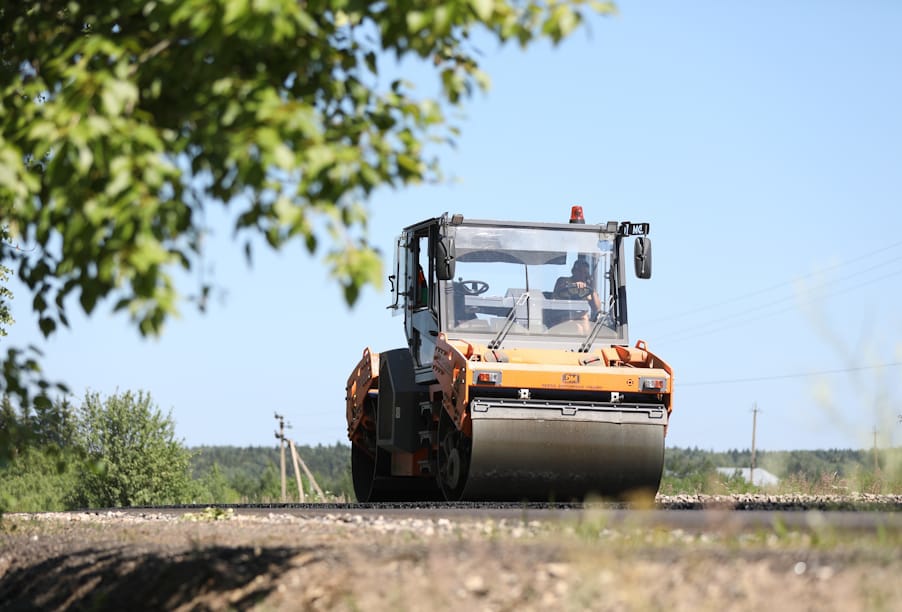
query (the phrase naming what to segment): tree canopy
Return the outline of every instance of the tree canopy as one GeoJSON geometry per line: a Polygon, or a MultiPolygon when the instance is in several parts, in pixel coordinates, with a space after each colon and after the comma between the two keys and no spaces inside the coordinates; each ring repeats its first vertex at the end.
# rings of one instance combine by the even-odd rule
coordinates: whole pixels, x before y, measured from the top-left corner
{"type": "MultiPolygon", "coordinates": [[[[579,26],[586,11],[612,11],[608,3],[580,0],[523,1],[503,0],[307,0],[36,0],[4,4],[0,11],[0,206],[14,243],[3,242],[0,262],[10,262],[31,291],[44,335],[66,322],[65,298],[74,294],[87,314],[105,297],[129,313],[143,334],[156,333],[180,303],[171,272],[196,264],[203,249],[204,209],[214,205],[227,205],[247,254],[259,234],[276,249],[294,238],[303,241],[311,253],[321,253],[351,305],[364,285],[381,283],[380,258],[366,240],[367,197],[380,186],[398,187],[438,177],[438,167],[427,143],[452,139],[457,132],[445,119],[446,110],[488,83],[476,60],[477,45],[513,40],[524,46],[541,37],[557,43],[579,26]],[[386,76],[385,63],[416,58],[433,68],[442,86],[436,100],[416,96],[412,84],[386,76]]],[[[197,288],[201,304],[210,287],[197,288]]]]}

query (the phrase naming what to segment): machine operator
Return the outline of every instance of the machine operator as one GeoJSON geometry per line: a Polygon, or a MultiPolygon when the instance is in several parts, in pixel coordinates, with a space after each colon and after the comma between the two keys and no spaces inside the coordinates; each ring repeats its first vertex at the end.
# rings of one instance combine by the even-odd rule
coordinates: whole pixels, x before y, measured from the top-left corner
{"type": "Polygon", "coordinates": [[[590,265],[583,259],[576,259],[571,269],[571,276],[557,278],[552,296],[557,299],[585,300],[589,303],[590,309],[589,317],[593,320],[601,309],[600,299],[591,282],[590,265]]]}

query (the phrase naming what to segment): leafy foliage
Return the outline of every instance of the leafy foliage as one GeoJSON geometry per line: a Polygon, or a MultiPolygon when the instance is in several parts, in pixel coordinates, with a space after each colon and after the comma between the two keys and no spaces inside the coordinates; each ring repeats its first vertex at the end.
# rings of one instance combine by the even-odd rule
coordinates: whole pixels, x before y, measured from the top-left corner
{"type": "Polygon", "coordinates": [[[66,400],[40,405],[32,411],[17,413],[7,396],[0,401],[0,436],[5,442],[7,454],[0,463],[0,507],[12,511],[55,510],[66,510],[66,496],[74,486],[83,457],[74,446],[75,416],[72,408],[66,400]]]}
{"type": "Polygon", "coordinates": [[[195,486],[192,496],[193,503],[239,503],[242,499],[242,495],[232,485],[226,477],[217,463],[213,463],[209,470],[201,477],[194,481],[195,486]]]}
{"type": "Polygon", "coordinates": [[[169,415],[163,415],[153,403],[149,394],[127,392],[102,398],[99,394],[88,392],[80,408],[75,443],[86,455],[90,469],[85,470],[72,493],[71,502],[75,507],[112,507],[189,502],[191,493],[191,481],[189,471],[190,453],[174,435],[174,423],[169,415]]]}
{"type": "MultiPolygon", "coordinates": [[[[188,470],[190,452],[174,439],[174,422],[154,407],[149,394],[128,392],[103,399],[96,393],[87,393],[81,406],[74,408],[66,398],[17,410],[7,397],[0,402],[0,432],[6,433],[7,458],[0,465],[0,507],[15,511],[62,510],[80,507],[116,506],[191,501],[193,497],[209,496],[206,481],[192,483],[188,470]]],[[[216,495],[227,495],[227,488],[213,489],[216,495]]]]}
{"type": "Polygon", "coordinates": [[[12,235],[36,247],[30,254],[4,247],[0,261],[13,259],[31,291],[44,334],[67,322],[63,306],[66,296],[75,293],[88,314],[104,296],[116,295],[116,309],[128,309],[143,333],[157,333],[178,303],[170,268],[190,266],[202,249],[203,209],[217,202],[233,207],[236,231],[250,230],[276,248],[296,238],[314,252],[324,231],[332,239],[327,261],[352,304],[363,285],[381,283],[380,259],[366,240],[366,199],[377,187],[406,185],[437,177],[437,166],[426,143],[451,139],[457,131],[445,122],[443,107],[457,104],[488,81],[476,62],[475,34],[487,43],[513,40],[524,46],[539,37],[560,41],[581,23],[584,10],[610,11],[610,5],[582,0],[525,1],[452,0],[438,4],[427,0],[310,0],[98,0],[5,3],[0,10],[0,197],[12,235]],[[416,98],[412,85],[400,79],[384,82],[385,62],[420,60],[432,68],[442,84],[438,99],[416,98]]]}
{"type": "Polygon", "coordinates": [[[67,497],[75,486],[83,463],[79,454],[68,451],[60,453],[31,446],[23,449],[1,470],[2,474],[0,481],[0,508],[11,512],[62,511],[70,508],[67,497]]]}

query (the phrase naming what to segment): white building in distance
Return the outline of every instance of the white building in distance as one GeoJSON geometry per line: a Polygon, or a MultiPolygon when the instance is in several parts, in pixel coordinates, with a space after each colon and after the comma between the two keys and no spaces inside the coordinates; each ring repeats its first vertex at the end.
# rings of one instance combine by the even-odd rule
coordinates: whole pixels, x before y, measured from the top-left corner
{"type": "MultiPolygon", "coordinates": [[[[775,485],[779,483],[779,478],[768,471],[757,467],[754,471],[754,481],[752,484],[759,487],[775,485]]],[[[750,468],[730,467],[717,467],[717,472],[729,477],[737,474],[747,482],[750,482],[750,468]]]]}

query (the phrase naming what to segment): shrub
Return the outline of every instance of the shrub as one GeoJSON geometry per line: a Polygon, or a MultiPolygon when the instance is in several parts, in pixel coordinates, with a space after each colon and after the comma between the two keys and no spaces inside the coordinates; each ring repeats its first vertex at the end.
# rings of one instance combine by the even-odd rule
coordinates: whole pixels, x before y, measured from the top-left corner
{"type": "Polygon", "coordinates": [[[73,507],[117,507],[182,503],[191,501],[192,485],[189,472],[190,452],[174,436],[174,423],[170,414],[164,416],[153,403],[150,395],[146,392],[115,394],[103,400],[99,394],[88,392],[78,412],[76,442],[88,458],[88,466],[74,488],[70,501],[73,507]]]}

